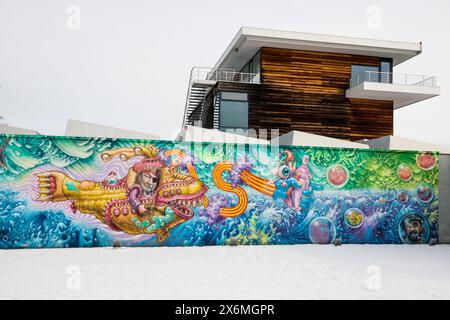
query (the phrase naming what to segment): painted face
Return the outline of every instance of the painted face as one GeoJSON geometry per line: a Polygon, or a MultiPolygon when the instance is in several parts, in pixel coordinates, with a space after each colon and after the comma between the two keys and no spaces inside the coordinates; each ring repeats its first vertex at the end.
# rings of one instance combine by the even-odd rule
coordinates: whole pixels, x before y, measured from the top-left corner
{"type": "Polygon", "coordinates": [[[150,173],[148,172],[143,172],[140,177],[140,184],[144,192],[147,193],[154,191],[156,189],[158,182],[158,178],[150,173]]]}
{"type": "Polygon", "coordinates": [[[420,221],[416,220],[412,220],[414,221],[410,221],[405,224],[405,230],[409,239],[414,242],[416,242],[420,240],[420,237],[422,233],[422,227],[420,221]]]}

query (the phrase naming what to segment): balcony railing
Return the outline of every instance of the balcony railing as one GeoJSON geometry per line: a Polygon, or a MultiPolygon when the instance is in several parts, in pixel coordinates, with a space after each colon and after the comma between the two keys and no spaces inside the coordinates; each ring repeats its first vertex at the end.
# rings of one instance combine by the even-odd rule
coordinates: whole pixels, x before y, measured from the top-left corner
{"type": "Polygon", "coordinates": [[[437,78],[433,76],[419,75],[409,74],[395,73],[383,72],[367,71],[360,74],[353,76],[350,81],[350,87],[352,88],[364,82],[379,83],[414,86],[433,87],[437,87],[437,78]]]}
{"type": "Polygon", "coordinates": [[[195,83],[207,81],[219,81],[241,83],[249,83],[260,84],[260,73],[249,73],[237,72],[233,69],[210,68],[198,67],[194,67],[191,72],[191,82],[195,83]]]}

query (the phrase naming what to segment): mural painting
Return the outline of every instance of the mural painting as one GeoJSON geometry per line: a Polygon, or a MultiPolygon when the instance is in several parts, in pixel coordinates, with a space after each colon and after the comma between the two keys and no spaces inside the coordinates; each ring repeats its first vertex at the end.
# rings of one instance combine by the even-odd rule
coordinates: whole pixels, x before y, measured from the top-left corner
{"type": "Polygon", "coordinates": [[[428,243],[432,237],[438,240],[438,154],[430,152],[410,152],[304,147],[282,147],[272,148],[261,145],[227,145],[208,143],[199,144],[183,142],[116,139],[9,135],[0,135],[0,248],[34,248],[110,246],[117,239],[125,246],[190,246],[213,245],[322,244],[332,243],[339,237],[343,243],[413,244],[428,243]]]}

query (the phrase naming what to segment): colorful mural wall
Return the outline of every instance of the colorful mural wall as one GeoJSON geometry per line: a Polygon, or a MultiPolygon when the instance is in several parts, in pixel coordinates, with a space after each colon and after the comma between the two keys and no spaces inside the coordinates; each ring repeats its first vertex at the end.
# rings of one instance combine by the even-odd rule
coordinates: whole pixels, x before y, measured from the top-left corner
{"type": "Polygon", "coordinates": [[[38,136],[0,135],[0,248],[30,248],[111,246],[116,239],[124,246],[194,246],[209,245],[322,244],[331,243],[338,237],[345,243],[402,244],[426,243],[432,238],[438,238],[438,154],[427,152],[410,152],[302,147],[270,147],[261,145],[203,144],[137,140],[38,136]]]}

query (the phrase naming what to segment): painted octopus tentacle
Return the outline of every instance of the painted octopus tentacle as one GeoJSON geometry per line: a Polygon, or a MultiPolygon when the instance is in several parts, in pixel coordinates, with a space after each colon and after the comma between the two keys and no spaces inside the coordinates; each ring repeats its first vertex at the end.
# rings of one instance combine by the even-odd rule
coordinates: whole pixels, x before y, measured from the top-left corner
{"type": "Polygon", "coordinates": [[[226,217],[235,217],[240,215],[244,212],[247,207],[248,201],[248,197],[246,191],[242,187],[238,186],[233,188],[232,184],[223,180],[222,176],[223,172],[232,170],[233,163],[224,161],[218,164],[214,167],[213,172],[213,179],[217,187],[222,190],[236,194],[238,198],[238,202],[236,206],[227,208],[221,208],[219,212],[221,216],[226,217]]]}
{"type": "Polygon", "coordinates": [[[270,181],[257,176],[253,174],[246,170],[245,170],[241,173],[241,177],[244,182],[251,187],[256,190],[268,196],[272,197],[275,190],[275,186],[272,181],[271,183],[270,181]]]}

